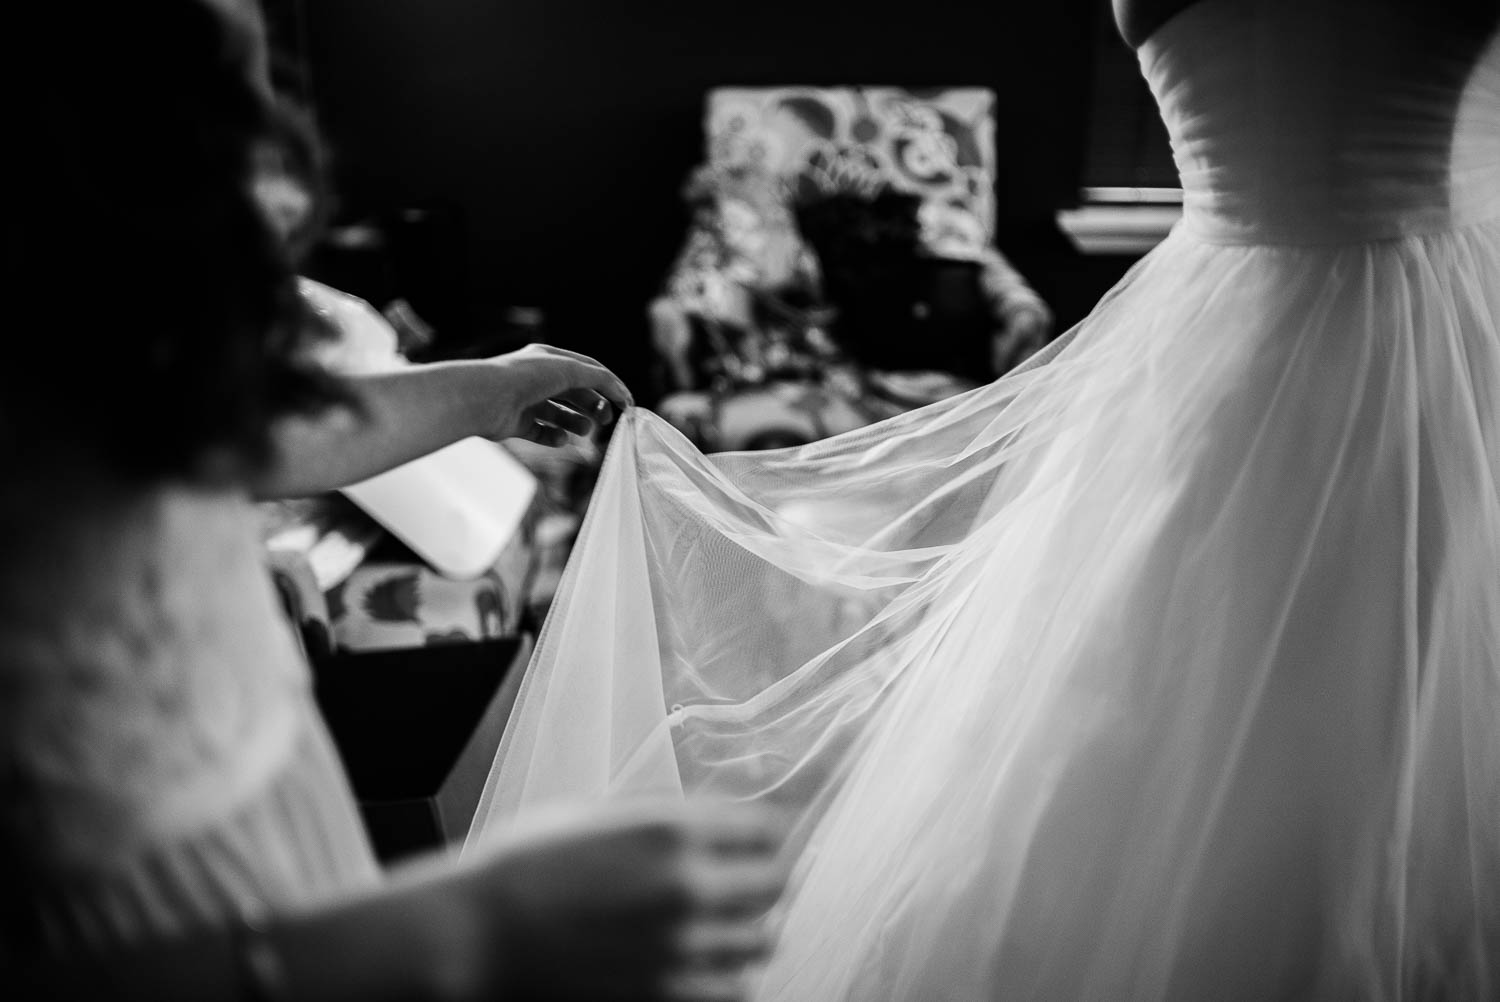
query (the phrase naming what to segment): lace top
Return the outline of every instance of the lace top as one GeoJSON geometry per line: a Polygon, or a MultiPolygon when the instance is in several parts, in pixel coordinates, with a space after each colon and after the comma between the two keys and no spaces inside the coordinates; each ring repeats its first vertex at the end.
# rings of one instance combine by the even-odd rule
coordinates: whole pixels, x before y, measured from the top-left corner
{"type": "Polygon", "coordinates": [[[54,946],[140,935],[283,903],[373,880],[376,871],[347,786],[310,699],[307,669],[275,602],[258,544],[252,506],[239,495],[176,487],[139,492],[81,483],[46,499],[16,488],[7,492],[4,533],[8,561],[0,582],[0,779],[4,789],[0,836],[9,885],[24,889],[5,904],[6,939],[12,946],[37,938],[54,946]]]}

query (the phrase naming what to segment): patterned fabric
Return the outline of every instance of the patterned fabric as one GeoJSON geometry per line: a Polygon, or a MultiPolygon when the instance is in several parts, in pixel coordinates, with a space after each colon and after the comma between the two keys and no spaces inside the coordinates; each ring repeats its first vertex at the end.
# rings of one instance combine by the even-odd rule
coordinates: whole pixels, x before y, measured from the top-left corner
{"type": "Polygon", "coordinates": [[[956,88],[912,93],[895,87],[822,88],[790,86],[771,88],[718,88],[709,93],[705,123],[709,167],[720,170],[748,167],[764,171],[786,184],[793,198],[847,192],[869,195],[885,185],[923,198],[922,223],[930,251],[944,257],[978,257],[992,240],[995,228],[993,91],[980,88],[956,88]]]}
{"type": "MultiPolygon", "coordinates": [[[[916,252],[940,260],[975,262],[982,316],[976,316],[976,337],[992,341],[991,350],[975,345],[977,363],[958,368],[936,356],[922,366],[948,368],[971,379],[986,379],[1007,369],[1044,344],[1052,326],[1048,307],[993,245],[995,151],[994,94],[982,88],[950,88],[914,92],[892,87],[716,88],[705,102],[706,159],[684,192],[694,211],[693,224],[650,315],[659,391],[694,391],[669,403],[707,432],[702,442],[738,440],[743,436],[704,424],[703,392],[717,399],[779,380],[823,382],[827,370],[848,361],[828,334],[830,323],[852,328],[849,310],[841,321],[830,307],[829,273],[799,228],[792,207],[828,203],[831,195],[868,201],[879,191],[918,198],[916,252]]],[[[773,439],[784,430],[766,426],[751,437],[773,439]]]]}
{"type": "MultiPolygon", "coordinates": [[[[525,569],[518,575],[493,568],[474,580],[449,580],[419,562],[370,562],[359,567],[328,596],[335,645],[344,650],[382,650],[496,639],[516,635],[522,612],[517,577],[524,579],[525,569]]],[[[514,560],[525,560],[525,547],[513,544],[504,551],[514,560]]]]}
{"type": "Polygon", "coordinates": [[[817,380],[781,380],[709,392],[684,391],[666,396],[658,406],[659,414],[704,452],[754,451],[806,444],[859,428],[970,389],[971,385],[944,373],[880,373],[836,363],[817,380]]]}
{"type": "MultiPolygon", "coordinates": [[[[269,550],[271,569],[288,617],[298,626],[304,645],[315,659],[338,651],[379,650],[513,637],[526,628],[528,613],[543,614],[550,594],[538,595],[537,581],[545,569],[565,562],[570,540],[551,530],[550,520],[557,506],[539,495],[514,538],[490,568],[473,580],[451,580],[436,572],[351,505],[349,514],[378,531],[375,543],[333,584],[323,583],[310,560],[328,536],[319,536],[311,550],[275,546],[269,550]]],[[[314,534],[320,527],[310,521],[306,527],[314,534]]]]}
{"type": "MultiPolygon", "coordinates": [[[[314,657],[331,652],[404,648],[511,637],[543,620],[582,519],[602,457],[602,448],[593,441],[575,440],[554,450],[514,439],[504,447],[538,478],[539,489],[515,536],[490,569],[472,581],[454,581],[435,572],[353,505],[337,495],[262,504],[273,574],[285,608],[314,657]],[[374,534],[336,578],[318,573],[320,549],[332,539],[362,538],[368,530],[374,534]]],[[[336,545],[341,555],[346,543],[336,545]]]]}
{"type": "Polygon", "coordinates": [[[669,284],[672,295],[718,313],[732,314],[741,307],[732,298],[738,288],[795,288],[811,295],[817,287],[817,264],[797,232],[783,180],[753,164],[710,164],[696,171],[684,195],[694,207],[694,223],[669,284]]]}

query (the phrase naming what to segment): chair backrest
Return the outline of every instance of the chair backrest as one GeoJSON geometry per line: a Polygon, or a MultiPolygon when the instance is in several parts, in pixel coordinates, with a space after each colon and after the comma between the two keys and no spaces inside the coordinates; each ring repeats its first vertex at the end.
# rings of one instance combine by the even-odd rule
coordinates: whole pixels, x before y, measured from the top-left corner
{"type": "Polygon", "coordinates": [[[994,92],[984,88],[950,88],[913,91],[887,86],[816,87],[785,86],[769,88],[718,88],[708,92],[705,117],[706,157],[710,169],[764,171],[781,179],[793,199],[840,192],[869,193],[884,185],[922,197],[924,237],[935,254],[958,257],[973,256],[992,243],[995,225],[995,163],[994,92]]]}

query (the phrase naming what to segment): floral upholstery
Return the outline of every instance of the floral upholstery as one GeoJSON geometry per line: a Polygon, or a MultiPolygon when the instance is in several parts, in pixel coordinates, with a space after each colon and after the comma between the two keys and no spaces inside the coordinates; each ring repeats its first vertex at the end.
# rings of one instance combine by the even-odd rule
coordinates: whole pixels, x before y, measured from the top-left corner
{"type": "MultiPolygon", "coordinates": [[[[503,561],[474,580],[449,580],[418,561],[372,562],[361,565],[328,596],[335,648],[343,650],[397,649],[449,643],[499,639],[517,635],[522,613],[521,596],[515,592],[517,582],[524,579],[524,569],[519,575],[503,561]]],[[[514,560],[525,556],[521,547],[510,547],[506,553],[514,560]]]]}
{"type": "Polygon", "coordinates": [[[994,94],[980,87],[911,91],[881,86],[835,88],[786,86],[769,88],[719,88],[708,92],[705,114],[706,155],[683,194],[694,210],[692,227],[649,315],[663,414],[705,449],[737,449],[812,440],[960,390],[1008,369],[1044,343],[1051,326],[1050,310],[996,248],[994,94]],[[898,319],[907,314],[936,317],[924,333],[954,317],[952,303],[901,299],[908,282],[888,286],[896,307],[858,291],[845,249],[906,226],[910,234],[899,257],[903,276],[965,273],[975,292],[950,351],[938,339],[908,336],[898,319]],[[834,217],[854,241],[829,241],[828,223],[834,217]],[[942,369],[903,380],[892,369],[942,369]],[[880,343],[907,346],[907,351],[872,351],[880,343]]]}
{"type": "Polygon", "coordinates": [[[856,191],[868,194],[886,186],[921,197],[924,235],[932,252],[944,257],[979,257],[991,243],[995,232],[995,136],[993,91],[980,88],[955,88],[915,92],[892,87],[718,88],[708,94],[706,120],[708,166],[721,170],[747,167],[768,173],[786,185],[792,199],[823,193],[856,191]]]}
{"type": "Polygon", "coordinates": [[[359,509],[337,494],[263,504],[268,560],[284,605],[314,657],[345,651],[379,650],[509,638],[536,627],[545,617],[581,521],[602,451],[591,443],[575,443],[547,454],[525,442],[509,443],[514,454],[537,475],[542,485],[514,538],[487,570],[471,580],[454,580],[439,574],[359,509]]]}

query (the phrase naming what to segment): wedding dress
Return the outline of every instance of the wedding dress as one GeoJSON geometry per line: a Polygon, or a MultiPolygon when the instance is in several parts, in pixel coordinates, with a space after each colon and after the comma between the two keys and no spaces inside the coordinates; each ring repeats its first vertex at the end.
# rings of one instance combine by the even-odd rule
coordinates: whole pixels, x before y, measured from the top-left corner
{"type": "Polygon", "coordinates": [[[1039,363],[977,391],[831,440],[783,452],[701,456],[658,418],[636,410],[617,429],[586,524],[517,704],[470,843],[553,803],[630,795],[717,796],[778,805],[793,819],[794,883],[778,909],[779,940],[755,994],[757,1000],[1496,999],[1500,994],[1500,59],[1493,18],[1386,0],[1203,0],[1167,22],[1138,51],[1170,132],[1186,196],[1183,222],[1039,363]]]}

